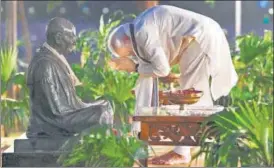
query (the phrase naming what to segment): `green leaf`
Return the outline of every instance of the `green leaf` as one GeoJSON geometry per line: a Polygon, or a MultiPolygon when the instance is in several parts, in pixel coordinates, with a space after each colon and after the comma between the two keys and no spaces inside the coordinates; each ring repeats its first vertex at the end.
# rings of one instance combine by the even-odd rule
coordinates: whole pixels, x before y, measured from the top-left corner
{"type": "Polygon", "coordinates": [[[15,73],[13,77],[13,83],[19,85],[20,85],[22,86],[26,84],[26,77],[24,72],[18,72],[20,73],[15,73]]]}
{"type": "Polygon", "coordinates": [[[1,74],[1,80],[4,80],[2,81],[7,82],[10,78],[12,74],[12,72],[16,70],[17,62],[17,55],[18,53],[16,48],[11,47],[4,45],[2,45],[0,50],[1,74]]]}
{"type": "Polygon", "coordinates": [[[109,128],[102,127],[104,128],[95,128],[91,131],[94,133],[88,135],[84,135],[82,139],[82,143],[78,143],[70,154],[62,158],[66,160],[66,162],[63,162],[63,165],[70,166],[79,164],[80,162],[84,162],[86,167],[91,167],[89,166],[98,167],[112,167],[116,166],[121,167],[132,167],[134,162],[133,155],[140,147],[143,147],[139,140],[136,140],[136,138],[123,136],[117,137],[112,134],[106,136],[106,129],[109,128]],[[96,134],[99,134],[103,135],[100,139],[96,138],[96,134]],[[94,136],[91,135],[95,134],[94,136]],[[92,155],[89,154],[92,153],[92,155]]]}
{"type": "Polygon", "coordinates": [[[99,30],[100,34],[102,34],[103,36],[105,28],[104,19],[104,15],[101,15],[100,19],[100,23],[99,30]]]}
{"type": "Polygon", "coordinates": [[[1,98],[1,123],[7,128],[13,128],[16,120],[22,125],[26,125],[27,119],[28,116],[26,115],[24,110],[21,110],[23,104],[21,103],[23,102],[14,99],[8,98],[1,98]]]}
{"type": "Polygon", "coordinates": [[[272,43],[271,42],[273,43],[273,32],[270,30],[265,30],[264,35],[264,41],[272,43]]]}
{"type": "MultiPolygon", "coordinates": [[[[273,122],[270,121],[272,104],[259,104],[255,101],[249,102],[240,103],[238,109],[228,113],[222,113],[216,117],[212,117],[206,122],[214,122],[214,124],[211,124],[211,128],[214,128],[218,133],[215,138],[220,140],[220,143],[214,143],[216,142],[208,143],[202,142],[201,145],[200,155],[205,151],[205,162],[206,166],[228,166],[237,166],[236,164],[239,157],[241,158],[241,162],[242,166],[247,165],[253,165],[270,166],[273,160],[273,156],[270,154],[273,150],[273,141],[273,122]],[[269,130],[270,127],[272,130],[269,130]]],[[[202,136],[206,136],[209,134],[204,132],[202,136]]],[[[205,140],[206,137],[201,138],[205,140]]]]}

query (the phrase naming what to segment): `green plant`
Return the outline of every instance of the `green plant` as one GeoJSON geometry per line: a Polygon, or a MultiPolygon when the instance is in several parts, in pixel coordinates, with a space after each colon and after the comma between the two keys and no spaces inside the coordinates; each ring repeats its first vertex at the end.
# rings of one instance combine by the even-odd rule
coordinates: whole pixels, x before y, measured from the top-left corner
{"type": "Polygon", "coordinates": [[[246,101],[256,99],[260,102],[272,102],[273,100],[273,47],[272,31],[266,31],[264,37],[257,36],[252,33],[242,36],[238,37],[236,42],[239,44],[240,52],[233,57],[233,62],[235,66],[237,72],[239,76],[239,81],[237,86],[232,90],[231,95],[234,102],[242,101],[246,101]]]}
{"type": "Polygon", "coordinates": [[[6,128],[7,129],[13,128],[15,126],[15,122],[18,121],[19,124],[25,128],[26,128],[30,109],[29,108],[29,102],[28,89],[26,88],[25,81],[25,74],[23,73],[15,73],[11,80],[13,85],[14,84],[16,85],[20,88],[19,97],[18,99],[15,99],[4,97],[1,98],[1,122],[6,128]]]}
{"type": "Polygon", "coordinates": [[[17,51],[16,49],[6,45],[2,45],[0,50],[1,64],[1,122],[5,127],[7,129],[12,128],[15,126],[15,122],[17,121],[24,127],[26,127],[27,123],[27,119],[29,112],[28,95],[28,91],[26,87],[25,80],[25,74],[23,73],[16,73],[17,59],[17,51]],[[20,89],[21,87],[19,98],[18,100],[10,98],[7,97],[7,93],[9,89],[10,91],[12,85],[17,85],[20,89]]]}
{"type": "MultiPolygon", "coordinates": [[[[0,50],[1,60],[1,79],[3,83],[4,81],[4,87],[6,86],[5,84],[7,83],[11,76],[13,71],[16,70],[16,67],[17,53],[18,55],[17,50],[18,49],[10,47],[6,45],[2,45],[0,50]]],[[[4,92],[7,89],[3,89],[4,92]]],[[[2,92],[1,93],[2,95],[2,92]]]]}
{"type": "Polygon", "coordinates": [[[102,68],[98,68],[92,72],[90,69],[84,69],[85,75],[82,79],[83,85],[82,87],[78,87],[77,90],[79,96],[85,100],[89,100],[106,99],[111,102],[115,115],[116,119],[120,118],[119,119],[123,124],[126,122],[128,115],[133,114],[134,106],[135,98],[134,100],[134,95],[131,94],[131,91],[135,85],[136,79],[136,74],[132,75],[128,75],[127,73],[108,70],[103,70],[102,68]]]}
{"type": "Polygon", "coordinates": [[[252,102],[240,103],[238,109],[231,109],[227,112],[210,117],[208,121],[204,123],[204,128],[207,127],[207,131],[204,132],[201,141],[201,149],[197,156],[205,152],[205,166],[223,167],[227,166],[236,167],[240,161],[241,166],[272,166],[273,164],[273,116],[272,104],[259,104],[255,101],[252,102]],[[205,139],[214,134],[214,138],[213,142],[208,143],[205,139]]]}
{"type": "Polygon", "coordinates": [[[135,17],[132,15],[123,15],[122,11],[117,11],[111,16],[105,24],[104,15],[101,16],[99,29],[98,31],[84,30],[79,33],[79,38],[77,44],[77,49],[82,53],[83,69],[78,65],[74,65],[73,69],[84,85],[79,87],[78,86],[77,91],[78,95],[83,99],[87,101],[94,100],[101,98],[106,99],[110,101],[113,107],[116,120],[119,120],[118,123],[124,124],[127,120],[128,115],[132,114],[134,109],[134,98],[131,92],[135,85],[137,78],[137,74],[130,75],[125,72],[120,72],[111,70],[106,63],[111,57],[108,51],[107,46],[107,39],[108,35],[112,29],[122,23],[123,20],[129,17],[135,17]]]}
{"type": "Polygon", "coordinates": [[[97,128],[90,134],[82,136],[80,142],[74,147],[72,152],[66,156],[65,154],[59,158],[59,162],[63,164],[63,166],[75,166],[83,164],[83,166],[88,167],[132,167],[135,162],[140,165],[138,159],[146,158],[147,156],[146,148],[146,144],[140,140],[134,137],[127,136],[127,135],[116,136],[106,127],[101,128],[97,128]]]}
{"type": "Polygon", "coordinates": [[[180,73],[179,64],[175,64],[177,65],[172,66],[171,71],[173,73],[179,74],[180,73]]]}

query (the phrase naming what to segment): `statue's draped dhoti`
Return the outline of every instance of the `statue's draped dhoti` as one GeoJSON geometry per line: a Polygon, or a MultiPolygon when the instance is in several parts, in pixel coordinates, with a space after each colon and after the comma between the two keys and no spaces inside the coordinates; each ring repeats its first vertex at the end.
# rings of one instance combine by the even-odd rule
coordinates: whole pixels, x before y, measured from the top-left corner
{"type": "Polygon", "coordinates": [[[41,47],[31,62],[28,70],[27,83],[30,94],[30,105],[31,111],[29,125],[27,132],[27,137],[52,136],[56,136],[71,135],[82,131],[97,125],[113,125],[113,113],[112,108],[109,102],[104,100],[96,101],[92,103],[84,103],[77,97],[75,87],[70,75],[70,72],[64,63],[58,59],[47,47],[41,47]]]}

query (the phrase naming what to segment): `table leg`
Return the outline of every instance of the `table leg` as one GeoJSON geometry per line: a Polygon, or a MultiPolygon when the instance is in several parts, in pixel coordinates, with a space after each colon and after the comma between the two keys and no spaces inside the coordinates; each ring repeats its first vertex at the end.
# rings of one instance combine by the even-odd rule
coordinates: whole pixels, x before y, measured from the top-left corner
{"type": "MultiPolygon", "coordinates": [[[[139,138],[140,139],[146,142],[148,142],[149,134],[149,125],[146,123],[142,122],[141,125],[141,131],[138,136],[139,138]]],[[[148,158],[144,158],[146,159],[140,159],[139,161],[144,167],[148,167],[148,158]]],[[[145,146],[145,149],[147,153],[148,151],[148,146],[145,146]]]]}
{"type": "Polygon", "coordinates": [[[148,167],[148,159],[147,158],[145,159],[140,159],[139,161],[141,164],[142,165],[145,167],[148,167]]]}
{"type": "Polygon", "coordinates": [[[147,123],[142,122],[141,124],[141,128],[140,139],[146,142],[148,142],[149,136],[149,124],[147,123]]]}
{"type": "MultiPolygon", "coordinates": [[[[139,159],[139,163],[141,164],[140,167],[148,167],[148,158],[143,158],[145,159],[139,159]]],[[[145,148],[145,152],[148,153],[148,146],[147,145],[143,148],[145,148]]]]}

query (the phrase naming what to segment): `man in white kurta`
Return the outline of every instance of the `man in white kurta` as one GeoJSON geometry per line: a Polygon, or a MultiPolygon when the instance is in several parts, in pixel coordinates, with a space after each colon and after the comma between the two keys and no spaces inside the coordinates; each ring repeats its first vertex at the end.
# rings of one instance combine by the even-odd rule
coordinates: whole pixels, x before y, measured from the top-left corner
{"type": "MultiPolygon", "coordinates": [[[[202,90],[204,95],[196,105],[203,106],[213,106],[213,100],[216,100],[222,96],[228,95],[232,87],[236,84],[238,77],[233,66],[228,42],[222,29],[218,23],[210,18],[197,13],[172,6],[162,5],[150,8],[139,15],[132,23],[135,32],[130,33],[129,24],[125,24],[118,27],[111,33],[108,41],[109,49],[117,58],[113,59],[110,64],[113,68],[130,72],[135,71],[140,74],[136,89],[136,113],[138,112],[138,108],[151,105],[153,82],[153,77],[163,77],[168,76],[172,65],[179,64],[181,73],[180,82],[181,89],[188,89],[193,87],[197,90],[202,90]],[[133,56],[137,61],[132,61],[129,56],[133,56]],[[208,82],[211,75],[211,84],[208,82]]],[[[189,162],[191,158],[190,153],[190,148],[178,146],[172,151],[151,161],[155,164],[177,164],[189,162]]],[[[140,131],[140,123],[134,122],[131,131],[136,132],[140,131]]]]}

